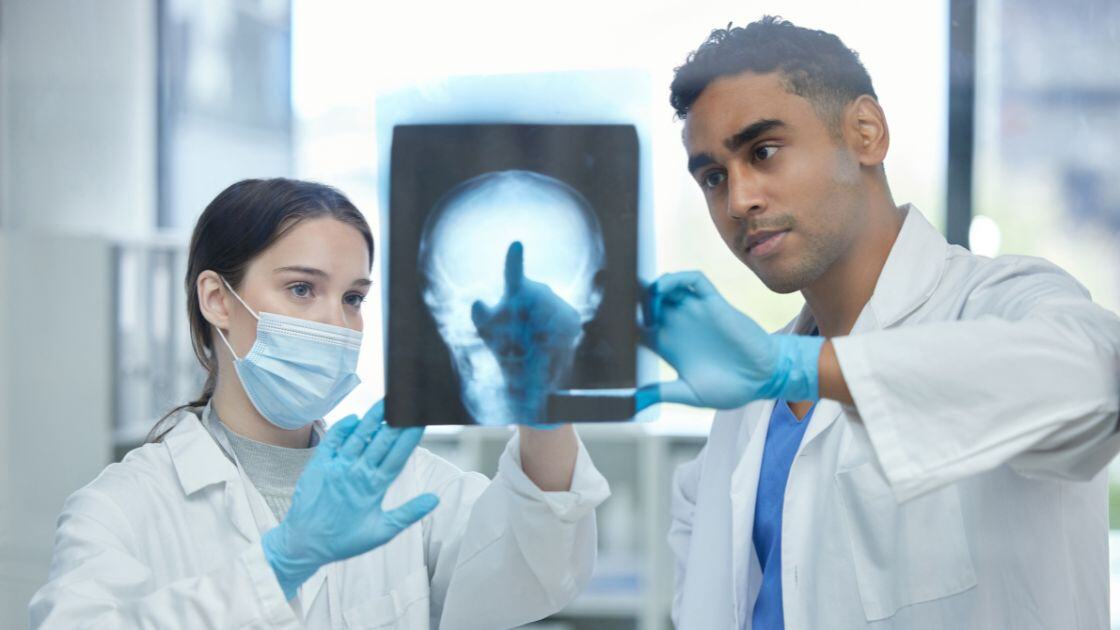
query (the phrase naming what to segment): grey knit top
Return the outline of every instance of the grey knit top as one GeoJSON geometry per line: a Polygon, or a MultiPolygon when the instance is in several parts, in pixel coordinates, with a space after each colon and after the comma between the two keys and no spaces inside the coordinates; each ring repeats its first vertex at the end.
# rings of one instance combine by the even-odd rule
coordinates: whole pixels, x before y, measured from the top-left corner
{"type": "MultiPolygon", "coordinates": [[[[316,450],[314,446],[303,448],[288,448],[259,442],[237,434],[224,424],[211,407],[211,419],[218,421],[211,423],[220,427],[225,433],[237,459],[248,477],[260,493],[278,521],[282,520],[290,507],[296,483],[305,466],[316,450]]],[[[316,441],[313,434],[312,442],[316,441]]]]}

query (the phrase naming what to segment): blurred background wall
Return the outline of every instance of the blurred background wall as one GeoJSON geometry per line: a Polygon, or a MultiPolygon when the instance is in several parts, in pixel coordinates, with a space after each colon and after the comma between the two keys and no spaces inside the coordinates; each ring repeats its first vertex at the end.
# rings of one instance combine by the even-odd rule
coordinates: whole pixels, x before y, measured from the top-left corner
{"type": "MultiPolygon", "coordinates": [[[[913,202],[952,240],[985,255],[1016,253],[1045,256],[1074,273],[1104,306],[1120,311],[1120,4],[1110,0],[930,0],[914,3],[873,0],[721,1],[690,5],[662,0],[541,4],[496,0],[415,4],[319,0],[0,0],[0,628],[25,627],[27,600],[47,575],[55,520],[65,497],[139,443],[156,417],[194,394],[200,383],[183,320],[184,247],[197,214],[223,187],[243,177],[288,175],[337,185],[363,209],[378,236],[381,208],[378,103],[401,91],[437,89],[445,79],[519,74],[624,72],[646,78],[647,139],[658,270],[703,269],[732,302],[774,329],[797,313],[800,297],[772,295],[722,246],[690,177],[667,98],[672,71],[717,26],[746,23],[770,12],[836,34],[862,55],[891,124],[892,145],[886,168],[897,202],[913,202]]],[[[601,565],[587,593],[542,629],[665,628],[671,572],[664,543],[670,472],[702,447],[710,413],[670,407],[653,424],[586,427],[580,430],[616,493],[600,511],[601,565]]],[[[430,430],[424,445],[462,465],[492,474],[505,430],[430,430]]],[[[369,300],[361,368],[364,383],[330,418],[366,407],[383,394],[380,302],[369,300]]],[[[1113,524],[1120,528],[1120,484],[1114,484],[1113,524]]]]}

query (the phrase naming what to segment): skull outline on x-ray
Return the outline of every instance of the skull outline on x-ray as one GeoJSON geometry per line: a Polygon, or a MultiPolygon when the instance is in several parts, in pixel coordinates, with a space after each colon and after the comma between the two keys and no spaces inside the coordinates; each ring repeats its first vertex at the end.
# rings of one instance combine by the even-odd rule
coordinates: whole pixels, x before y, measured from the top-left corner
{"type": "Polygon", "coordinates": [[[605,256],[602,232],[598,219],[586,198],[572,187],[556,178],[523,169],[488,172],[457,184],[440,198],[428,215],[422,229],[418,258],[423,298],[452,357],[464,406],[478,424],[505,424],[541,420],[544,402],[540,384],[552,389],[568,376],[571,360],[582,339],[582,326],[594,318],[602,298],[601,277],[605,256]],[[547,374],[521,376],[513,361],[502,357],[493,338],[483,339],[478,324],[481,311],[497,314],[508,307],[515,322],[578,321],[571,334],[552,335],[553,342],[564,344],[547,355],[547,374]],[[523,272],[520,297],[509,296],[511,263],[523,272]],[[534,317],[524,311],[525,296],[540,309],[553,309],[551,316],[534,317]],[[548,380],[530,388],[530,400],[524,400],[525,384],[513,380],[548,380]]]}

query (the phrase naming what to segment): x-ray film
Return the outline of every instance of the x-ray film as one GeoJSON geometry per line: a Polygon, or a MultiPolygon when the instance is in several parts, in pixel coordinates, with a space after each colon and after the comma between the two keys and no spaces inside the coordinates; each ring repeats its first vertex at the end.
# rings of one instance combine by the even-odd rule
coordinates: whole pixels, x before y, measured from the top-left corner
{"type": "Polygon", "coordinates": [[[629,125],[396,125],[392,140],[390,174],[387,352],[387,416],[393,425],[549,423],[553,422],[629,420],[634,414],[633,390],[637,377],[638,143],[635,128],[629,125]]]}

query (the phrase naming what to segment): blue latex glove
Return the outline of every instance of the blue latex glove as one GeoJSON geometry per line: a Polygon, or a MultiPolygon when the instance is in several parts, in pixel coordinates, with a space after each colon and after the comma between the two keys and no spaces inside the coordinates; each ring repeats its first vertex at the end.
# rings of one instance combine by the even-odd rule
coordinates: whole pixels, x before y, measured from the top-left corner
{"type": "Polygon", "coordinates": [[[682,272],[664,275],[649,286],[642,304],[643,320],[643,343],[668,362],[678,373],[679,380],[641,387],[637,394],[638,411],[658,402],[673,402],[694,406],[731,409],[755,400],[782,398],[793,401],[819,400],[818,362],[823,339],[809,336],[767,333],[754,321],[728,304],[701,272],[682,272]]]}
{"type": "Polygon", "coordinates": [[[261,536],[264,553],[288,599],[295,597],[299,586],[321,566],[361,554],[384,544],[432,511],[439,502],[434,494],[421,494],[394,510],[384,511],[382,504],[386,491],[398,475],[422,437],[423,428],[396,429],[383,424],[384,406],[380,401],[360,420],[354,416],[341,420],[328,432],[298,480],[290,509],[281,523],[261,536]]]}
{"type": "Polygon", "coordinates": [[[544,424],[549,393],[568,375],[582,329],[579,313],[545,284],[527,279],[524,274],[524,253],[522,244],[516,241],[508,247],[505,263],[505,288],[501,300],[491,309],[479,300],[472,305],[472,319],[483,341],[495,356],[502,370],[507,388],[506,392],[517,418],[536,428],[554,428],[559,424],[544,424]]]}

